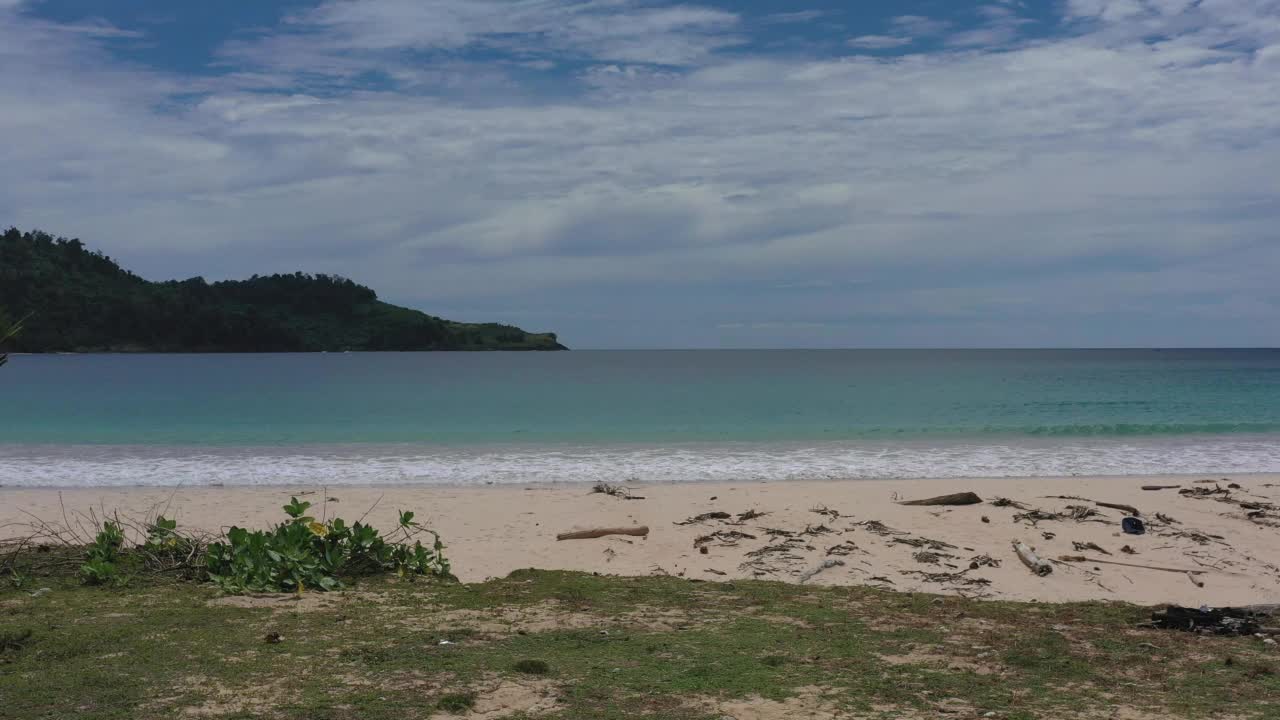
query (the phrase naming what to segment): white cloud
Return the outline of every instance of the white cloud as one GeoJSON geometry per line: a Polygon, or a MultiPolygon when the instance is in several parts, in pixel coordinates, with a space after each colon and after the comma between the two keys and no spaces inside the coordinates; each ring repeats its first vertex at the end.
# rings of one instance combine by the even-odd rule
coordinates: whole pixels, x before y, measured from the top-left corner
{"type": "Polygon", "coordinates": [[[830,15],[828,11],[810,10],[801,11],[778,13],[768,15],[763,18],[763,22],[770,24],[785,24],[806,23],[830,15]]]}
{"type": "Polygon", "coordinates": [[[849,39],[846,43],[851,47],[861,49],[889,49],[911,44],[914,40],[910,37],[900,36],[872,35],[865,35],[849,39]]]}
{"type": "MultiPolygon", "coordinates": [[[[419,71],[451,72],[463,82],[457,95],[341,89],[324,94],[257,92],[263,84],[298,85],[288,62],[274,63],[267,78],[235,75],[199,81],[118,64],[85,36],[0,13],[0,217],[15,224],[82,236],[149,274],[216,276],[299,269],[340,272],[376,285],[389,298],[432,306],[510,307],[513,297],[537,297],[548,312],[585,307],[609,317],[658,302],[674,320],[690,302],[706,310],[708,328],[769,308],[762,322],[804,322],[837,329],[868,318],[926,317],[968,323],[1052,317],[1078,323],[1112,308],[1213,319],[1203,332],[1257,332],[1268,308],[1278,308],[1275,167],[1280,158],[1280,89],[1273,80],[1280,30],[1264,2],[1208,0],[1182,13],[1151,11],[993,53],[970,49],[895,57],[773,58],[744,52],[679,70],[611,59],[582,70],[583,90],[550,96],[481,82],[468,65],[426,63],[419,71]],[[1159,42],[1145,42],[1150,24],[1177,22],[1178,31],[1159,42]],[[176,105],[174,97],[197,87],[201,99],[176,105]],[[795,282],[820,292],[777,292],[795,282]],[[750,288],[772,289],[762,300],[750,288]]],[[[300,16],[287,53],[339,66],[348,56],[323,50],[307,33],[361,40],[365,49],[451,36],[439,27],[389,29],[374,20],[327,25],[300,16]]],[[[703,14],[646,15],[654,7],[599,2],[574,12],[641,12],[660,30],[617,31],[579,24],[572,44],[563,36],[545,37],[546,47],[600,47],[682,32],[703,14]]],[[[462,34],[481,44],[493,33],[469,15],[462,34]]],[[[353,69],[382,61],[358,51],[353,69]]],[[[544,17],[553,3],[525,3],[544,17]]]]}
{"type": "Polygon", "coordinates": [[[896,29],[908,35],[920,37],[939,35],[945,32],[951,28],[952,23],[917,15],[902,15],[891,18],[891,25],[896,29]]]}
{"type": "Polygon", "coordinates": [[[503,0],[327,0],[319,6],[288,18],[289,31],[229,45],[225,54],[230,60],[257,64],[263,67],[345,76],[403,61],[403,51],[448,51],[479,44],[529,55],[574,56],[599,60],[682,65],[693,63],[718,49],[738,44],[742,39],[732,33],[740,22],[736,14],[712,8],[691,5],[655,6],[635,0],[530,0],[514,3],[503,0]]]}

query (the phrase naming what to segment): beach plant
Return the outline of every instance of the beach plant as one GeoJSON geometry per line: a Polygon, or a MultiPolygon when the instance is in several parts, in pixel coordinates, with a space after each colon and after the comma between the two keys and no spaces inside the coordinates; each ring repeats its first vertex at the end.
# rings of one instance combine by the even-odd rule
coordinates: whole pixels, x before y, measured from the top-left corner
{"type": "Polygon", "coordinates": [[[85,584],[100,585],[121,581],[121,555],[125,540],[125,535],[120,523],[113,521],[105,521],[86,552],[86,560],[80,569],[80,575],[85,584]]]}
{"type": "Polygon", "coordinates": [[[295,497],[282,508],[289,519],[268,530],[251,531],[240,527],[229,528],[224,541],[210,544],[206,556],[206,567],[209,579],[225,592],[302,592],[308,590],[328,591],[340,588],[346,578],[390,572],[409,579],[419,576],[450,577],[449,564],[443,553],[444,546],[439,537],[415,522],[413,512],[401,512],[397,528],[388,536],[371,526],[358,521],[349,525],[339,517],[322,523],[306,513],[312,505],[295,497]],[[417,537],[424,532],[432,535],[433,541],[425,546],[417,537]]]}

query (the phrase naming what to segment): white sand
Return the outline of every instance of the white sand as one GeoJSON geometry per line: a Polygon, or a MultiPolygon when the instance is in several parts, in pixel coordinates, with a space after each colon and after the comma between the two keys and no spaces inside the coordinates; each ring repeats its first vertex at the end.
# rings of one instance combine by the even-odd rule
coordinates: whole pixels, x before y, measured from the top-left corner
{"type": "MultiPolygon", "coordinates": [[[[809,526],[826,525],[833,532],[800,536],[803,542],[788,551],[765,555],[765,579],[792,581],[829,558],[846,564],[825,570],[811,582],[822,584],[884,584],[872,577],[886,578],[899,590],[980,594],[995,598],[1048,601],[1120,600],[1144,604],[1227,605],[1280,602],[1280,528],[1249,521],[1238,505],[1181,496],[1177,490],[1142,491],[1142,484],[1176,484],[1192,489],[1203,476],[796,482],[638,486],[633,491],[647,499],[630,501],[593,493],[581,485],[467,488],[411,487],[278,487],[74,489],[67,490],[0,488],[0,538],[24,535],[33,517],[61,524],[65,508],[71,519],[91,508],[137,518],[165,502],[182,527],[216,531],[232,524],[259,527],[285,518],[279,507],[296,493],[316,504],[311,512],[355,520],[376,504],[367,519],[383,529],[394,525],[397,509],[410,509],[444,536],[456,574],[466,583],[503,576],[519,568],[565,569],[624,575],[666,573],[711,581],[756,577],[745,554],[773,542],[765,527],[801,533],[809,526]],[[945,508],[901,506],[894,499],[913,499],[972,489],[986,500],[1004,496],[1055,513],[1078,501],[1044,498],[1055,494],[1137,506],[1150,527],[1142,537],[1120,533],[1121,512],[1099,508],[1109,522],[1041,521],[1037,528],[1012,519],[1018,508],[981,505],[945,508]],[[967,571],[966,576],[990,579],[989,587],[933,583],[901,571],[952,572],[946,565],[919,563],[912,555],[920,550],[854,524],[875,519],[897,530],[955,545],[941,561],[966,571],[973,556],[986,554],[1002,565],[967,571]],[[1050,577],[1036,577],[1019,562],[1010,545],[1013,539],[1025,540],[1048,558],[1081,555],[1113,561],[1201,571],[1202,589],[1182,573],[1092,563],[1056,565],[1050,577]],[[648,525],[648,538],[621,537],[557,542],[556,533],[589,527],[648,525]],[[690,516],[715,510],[737,514],[752,509],[770,514],[737,526],[711,521],[685,526],[673,524],[690,516]],[[704,556],[694,546],[695,538],[719,530],[744,532],[755,536],[729,548],[712,542],[704,556]],[[1206,543],[1169,534],[1171,530],[1199,531],[1224,538],[1206,543]],[[1113,554],[1073,550],[1073,541],[1095,543],[1113,554]],[[828,549],[851,541],[858,548],[847,555],[828,555],[828,549]],[[1152,521],[1158,511],[1182,522],[1171,527],[1152,521]],[[838,520],[810,511],[819,505],[840,512],[838,520]],[[324,496],[339,498],[322,508],[324,496]],[[1121,553],[1126,544],[1138,554],[1121,553]]],[[[1280,475],[1237,476],[1233,498],[1280,503],[1280,475]]]]}

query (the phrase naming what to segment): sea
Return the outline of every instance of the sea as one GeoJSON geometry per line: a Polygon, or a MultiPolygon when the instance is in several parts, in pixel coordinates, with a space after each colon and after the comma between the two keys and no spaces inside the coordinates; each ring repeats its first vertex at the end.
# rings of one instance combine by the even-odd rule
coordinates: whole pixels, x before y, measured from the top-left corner
{"type": "Polygon", "coordinates": [[[578,351],[547,353],[379,353],[12,356],[0,373],[0,485],[8,487],[421,484],[446,485],[732,481],[1280,472],[1280,349],[1187,350],[978,350],[578,351]]]}

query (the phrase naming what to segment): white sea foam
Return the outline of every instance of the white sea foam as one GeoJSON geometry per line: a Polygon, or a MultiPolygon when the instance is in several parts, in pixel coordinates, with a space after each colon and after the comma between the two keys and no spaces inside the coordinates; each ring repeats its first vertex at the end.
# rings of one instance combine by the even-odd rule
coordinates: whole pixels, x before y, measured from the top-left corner
{"type": "Polygon", "coordinates": [[[902,478],[991,477],[1280,472],[1280,435],[1249,437],[975,443],[688,444],[663,446],[443,447],[416,445],[371,445],[268,447],[34,446],[0,445],[0,485],[26,487],[327,484],[332,485],[404,484],[465,485],[611,481],[668,482],[902,478]]]}

